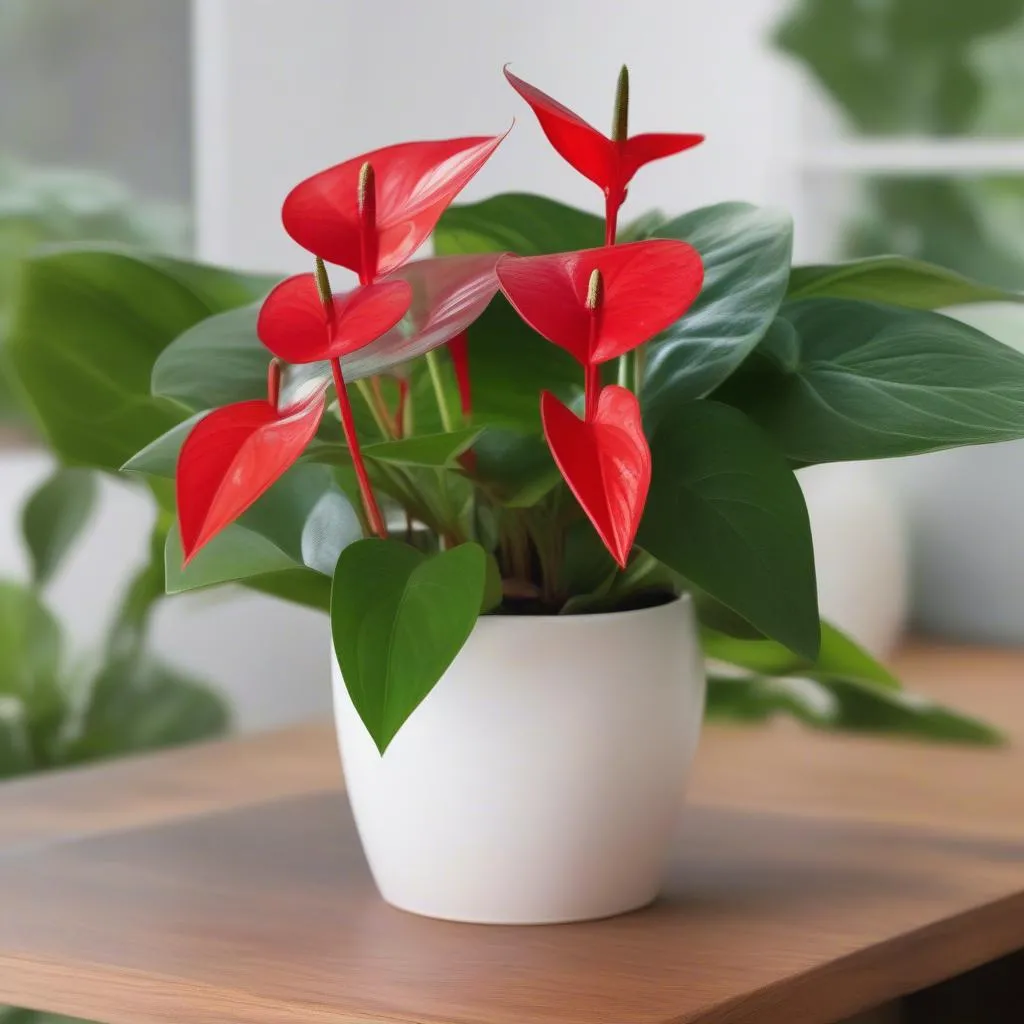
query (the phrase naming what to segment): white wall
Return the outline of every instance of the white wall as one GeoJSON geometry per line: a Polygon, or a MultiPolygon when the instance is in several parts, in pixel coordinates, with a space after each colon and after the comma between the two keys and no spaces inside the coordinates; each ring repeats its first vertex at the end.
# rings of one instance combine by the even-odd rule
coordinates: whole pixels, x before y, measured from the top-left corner
{"type": "Polygon", "coordinates": [[[516,117],[516,128],[464,195],[469,199],[509,190],[542,191],[558,199],[598,210],[600,194],[550,150],[528,108],[506,83],[500,71],[504,62],[604,130],[610,122],[615,78],[620,64],[629,63],[632,74],[632,130],[703,131],[709,140],[698,150],[644,169],[634,183],[626,218],[656,204],[673,213],[725,198],[788,203],[792,198],[786,167],[796,111],[792,73],[764,43],[766,31],[788,4],[781,0],[355,0],[195,0],[196,194],[200,253],[206,258],[264,270],[305,269],[309,258],[285,237],[277,216],[288,188],[310,173],[379,145],[421,138],[500,133],[516,117]]]}

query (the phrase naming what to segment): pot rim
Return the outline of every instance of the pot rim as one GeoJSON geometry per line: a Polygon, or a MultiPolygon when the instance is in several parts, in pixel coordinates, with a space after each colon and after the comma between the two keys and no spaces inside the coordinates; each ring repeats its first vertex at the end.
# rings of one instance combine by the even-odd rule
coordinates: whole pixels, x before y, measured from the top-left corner
{"type": "Polygon", "coordinates": [[[618,611],[562,615],[558,614],[517,614],[513,615],[481,614],[477,620],[477,629],[484,623],[511,622],[528,623],[532,625],[540,623],[554,623],[565,624],[572,623],[579,625],[613,621],[617,623],[633,618],[637,618],[681,605],[694,606],[691,593],[686,591],[663,603],[642,608],[618,611]]]}

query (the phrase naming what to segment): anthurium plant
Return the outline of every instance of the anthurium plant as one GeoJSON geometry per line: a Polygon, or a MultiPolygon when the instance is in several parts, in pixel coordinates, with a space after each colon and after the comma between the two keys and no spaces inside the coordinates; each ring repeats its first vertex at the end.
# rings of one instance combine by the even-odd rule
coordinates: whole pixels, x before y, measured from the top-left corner
{"type": "Polygon", "coordinates": [[[886,256],[835,266],[791,267],[791,223],[784,213],[731,202],[668,218],[656,212],[619,224],[631,181],[646,164],[695,147],[700,134],[629,134],[629,83],[622,71],[607,136],[545,93],[505,71],[556,151],[603,195],[603,218],[534,195],[506,194],[465,206],[450,204],[499,149],[502,135],[394,145],[355,157],[301,181],[283,200],[283,229],[310,254],[310,272],[278,281],[107,247],[44,251],[28,264],[11,344],[11,358],[50,441],[66,462],[143,476],[176,522],[165,546],[166,588],[175,593],[231,581],[330,612],[335,651],[354,706],[382,752],[461,650],[480,615],[579,615],[641,608],[693,594],[712,673],[708,704],[713,713],[756,720],[783,710],[819,727],[892,731],[939,739],[990,743],[998,737],[986,725],[902,693],[895,678],[840,631],[819,619],[810,528],[795,470],[820,462],[889,457],[1024,436],[1024,357],[933,309],[966,302],[1020,299],[930,265],[886,256]],[[432,235],[435,257],[413,259],[432,235]]]}

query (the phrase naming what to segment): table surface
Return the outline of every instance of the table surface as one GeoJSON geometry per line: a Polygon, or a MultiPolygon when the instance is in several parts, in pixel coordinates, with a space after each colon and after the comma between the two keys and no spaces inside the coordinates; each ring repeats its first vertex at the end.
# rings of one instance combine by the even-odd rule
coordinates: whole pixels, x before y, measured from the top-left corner
{"type": "Polygon", "coordinates": [[[698,756],[676,861],[664,898],[645,911],[607,922],[540,928],[467,927],[415,918],[384,906],[373,891],[345,805],[331,729],[323,724],[5,785],[0,797],[0,1001],[119,1023],[257,1024],[340,1021],[577,1024],[733,1022],[826,1024],[1024,947],[1024,653],[913,648],[901,655],[897,668],[911,687],[1001,723],[1017,743],[994,751],[813,734],[784,721],[762,729],[708,727],[698,756]]]}

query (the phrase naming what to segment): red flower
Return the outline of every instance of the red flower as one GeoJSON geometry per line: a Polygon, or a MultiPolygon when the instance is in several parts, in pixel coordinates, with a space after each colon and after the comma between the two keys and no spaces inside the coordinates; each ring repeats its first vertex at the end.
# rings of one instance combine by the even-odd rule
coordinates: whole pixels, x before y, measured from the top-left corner
{"type": "Polygon", "coordinates": [[[529,257],[503,256],[496,270],[502,291],[526,323],[548,340],[566,349],[585,367],[603,363],[637,347],[680,318],[698,295],[703,281],[703,268],[699,253],[686,243],[670,240],[653,240],[552,255],[529,257]],[[590,306],[590,285],[594,270],[600,273],[601,292],[599,309],[590,306]]]}
{"type": "Polygon", "coordinates": [[[616,562],[625,569],[642,516],[651,478],[651,455],[642,427],[639,403],[632,391],[611,384],[601,391],[593,420],[581,420],[548,391],[542,394],[541,410],[545,436],[559,470],[616,562]]]}
{"type": "Polygon", "coordinates": [[[505,135],[397,144],[375,150],[320,172],[300,183],[286,197],[281,214],[285,230],[297,243],[324,260],[355,270],[365,282],[398,268],[425,241],[445,209],[483,165],[505,135]],[[371,203],[375,244],[364,250],[367,202],[371,203]],[[361,172],[367,163],[372,169],[373,196],[361,196],[361,172]]]}
{"type": "Polygon", "coordinates": [[[302,274],[283,280],[268,294],[261,307],[257,323],[257,333],[264,345],[275,355],[289,363],[307,363],[338,358],[358,351],[388,332],[406,314],[412,300],[412,289],[406,281],[380,282],[362,286],[347,294],[331,296],[331,309],[327,310],[320,299],[314,274],[302,274]]]}
{"type": "Polygon", "coordinates": [[[178,521],[186,565],[198,550],[250,507],[295,463],[317,430],[324,411],[326,396],[322,388],[303,404],[280,411],[276,403],[279,375],[272,363],[268,399],[240,402],[220,408],[201,419],[188,435],[179,455],[176,474],[176,490],[178,521]]]}
{"type": "MultiPolygon", "coordinates": [[[[546,136],[558,153],[572,166],[604,191],[609,205],[610,220],[614,225],[614,214],[625,198],[628,185],[639,168],[655,160],[675,154],[696,146],[705,139],[701,134],[645,134],[617,139],[609,138],[550,96],[514,75],[506,66],[505,75],[508,81],[532,108],[546,136]]],[[[622,122],[625,136],[625,96],[620,99],[623,105],[622,122]]]]}

